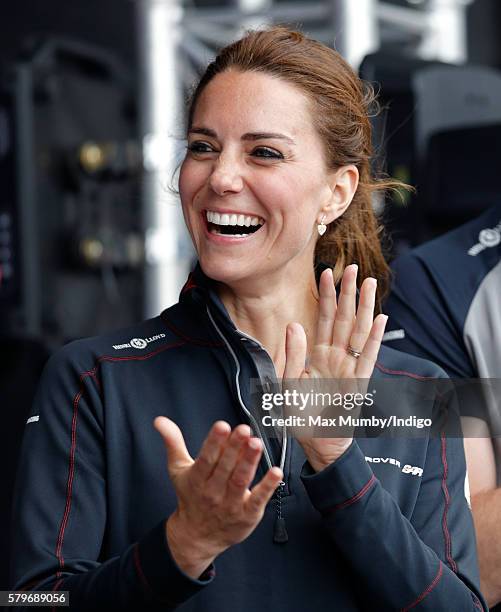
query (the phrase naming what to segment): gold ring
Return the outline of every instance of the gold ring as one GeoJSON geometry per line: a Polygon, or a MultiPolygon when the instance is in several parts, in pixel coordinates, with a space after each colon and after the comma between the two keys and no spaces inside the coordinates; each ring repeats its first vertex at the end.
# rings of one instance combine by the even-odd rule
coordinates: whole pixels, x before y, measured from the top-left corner
{"type": "Polygon", "coordinates": [[[347,349],[346,347],[346,352],[350,355],[357,359],[361,356],[361,352],[355,349],[350,345],[348,345],[347,349]]]}

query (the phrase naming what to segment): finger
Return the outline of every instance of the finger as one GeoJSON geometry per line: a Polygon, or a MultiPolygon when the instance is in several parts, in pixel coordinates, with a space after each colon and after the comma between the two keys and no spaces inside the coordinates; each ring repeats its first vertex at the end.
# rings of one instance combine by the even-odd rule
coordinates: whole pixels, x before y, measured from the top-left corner
{"type": "Polygon", "coordinates": [[[372,328],[374,317],[374,312],[377,283],[376,279],[370,277],[365,279],[362,284],[354,329],[350,337],[349,345],[357,351],[362,352],[372,328]]]}
{"type": "Polygon", "coordinates": [[[305,331],[301,324],[297,323],[291,323],[287,326],[286,335],[286,360],[283,378],[296,379],[300,377],[304,370],[307,350],[307,343],[305,331]]]}
{"type": "Polygon", "coordinates": [[[231,427],[226,421],[216,421],[213,425],[206,438],[192,468],[192,476],[195,482],[205,483],[212,473],[224,449],[226,443],[231,433],[231,427]]]}
{"type": "Polygon", "coordinates": [[[328,269],[323,271],[320,277],[319,288],[319,311],[317,327],[317,334],[315,344],[325,344],[330,346],[332,342],[333,328],[337,306],[337,301],[332,269],[328,269]]]}
{"type": "Polygon", "coordinates": [[[355,321],[356,305],[356,282],[358,267],[355,263],[346,267],[343,276],[341,284],[341,289],[333,329],[333,334],[332,343],[334,347],[345,349],[348,345],[355,321]]]}
{"type": "Polygon", "coordinates": [[[186,447],[183,435],[179,427],[169,418],[163,416],[159,416],[154,419],[153,425],[161,435],[165,444],[167,452],[167,462],[169,473],[175,472],[181,469],[188,467],[193,464],[193,460],[186,447]]]}
{"type": "Polygon", "coordinates": [[[275,466],[269,470],[260,482],[251,489],[251,494],[248,498],[245,505],[247,513],[248,512],[255,515],[260,514],[273,495],[283,478],[283,473],[281,469],[275,466]]]}
{"type": "Polygon", "coordinates": [[[379,314],[374,320],[370,334],[359,359],[357,361],[357,367],[355,373],[358,378],[370,378],[372,374],[379,352],[386,325],[388,319],[387,315],[379,314]]]}
{"type": "Polygon", "coordinates": [[[249,486],[255,475],[258,464],[262,454],[262,442],[257,438],[251,436],[243,448],[240,456],[228,482],[226,496],[227,500],[231,503],[241,499],[242,496],[249,486]]]}
{"type": "Polygon", "coordinates": [[[207,481],[207,489],[212,491],[216,495],[222,496],[226,490],[228,480],[234,469],[241,450],[243,446],[247,441],[251,433],[250,426],[243,424],[236,427],[232,432],[212,474],[207,481]]]}

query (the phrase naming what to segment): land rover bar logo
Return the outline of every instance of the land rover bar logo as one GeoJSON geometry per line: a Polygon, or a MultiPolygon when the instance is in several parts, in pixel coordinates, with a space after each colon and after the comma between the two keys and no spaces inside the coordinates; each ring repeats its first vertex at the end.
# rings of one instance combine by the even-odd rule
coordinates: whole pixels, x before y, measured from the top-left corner
{"type": "Polygon", "coordinates": [[[148,345],[148,344],[156,341],[160,339],[165,338],[165,334],[162,333],[148,338],[132,338],[129,342],[117,345],[113,345],[113,349],[118,350],[129,348],[141,349],[145,349],[148,345]]]}

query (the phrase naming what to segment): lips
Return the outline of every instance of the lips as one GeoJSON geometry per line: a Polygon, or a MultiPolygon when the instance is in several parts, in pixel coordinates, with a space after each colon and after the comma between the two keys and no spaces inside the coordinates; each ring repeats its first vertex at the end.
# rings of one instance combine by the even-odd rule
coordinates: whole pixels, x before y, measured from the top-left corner
{"type": "Polygon", "coordinates": [[[239,213],[223,213],[207,210],[205,214],[208,232],[212,235],[225,236],[243,239],[247,238],[259,230],[264,225],[265,221],[260,216],[246,215],[239,213]]]}

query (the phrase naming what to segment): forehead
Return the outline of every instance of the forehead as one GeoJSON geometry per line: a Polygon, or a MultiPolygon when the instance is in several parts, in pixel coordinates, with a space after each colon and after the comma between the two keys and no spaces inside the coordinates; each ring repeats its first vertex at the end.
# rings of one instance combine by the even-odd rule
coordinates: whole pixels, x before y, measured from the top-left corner
{"type": "Polygon", "coordinates": [[[292,136],[313,134],[312,117],[307,96],[293,84],[271,75],[254,71],[242,72],[230,70],[215,76],[204,89],[198,100],[193,117],[193,124],[210,127],[230,125],[236,128],[245,126],[245,131],[256,129],[261,130],[272,127],[274,131],[285,130],[292,136]]]}

